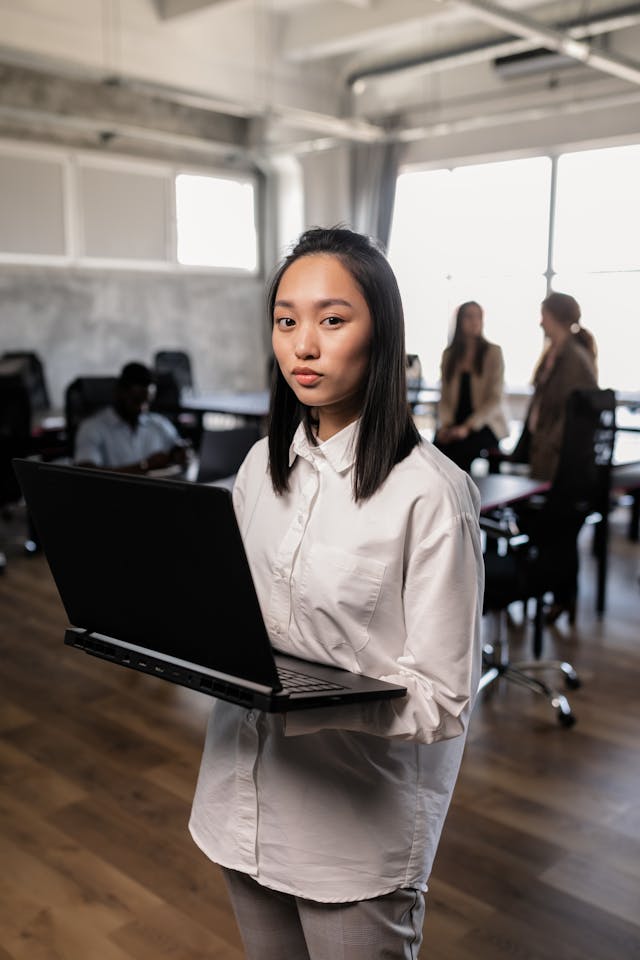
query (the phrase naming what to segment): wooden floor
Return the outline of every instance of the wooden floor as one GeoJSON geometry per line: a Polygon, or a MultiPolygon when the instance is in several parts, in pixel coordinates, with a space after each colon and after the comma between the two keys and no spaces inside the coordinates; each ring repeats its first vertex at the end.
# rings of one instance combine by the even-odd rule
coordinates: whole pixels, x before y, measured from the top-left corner
{"type": "MultiPolygon", "coordinates": [[[[19,528],[9,525],[9,567],[0,581],[0,960],[240,960],[242,951],[218,870],[194,847],[186,828],[210,701],[202,695],[95,660],[62,644],[64,616],[43,558],[22,558],[17,547],[19,528]]],[[[570,696],[579,723],[571,730],[560,729],[550,708],[524,689],[500,685],[478,705],[460,779],[430,882],[423,960],[627,960],[640,959],[640,592],[637,579],[640,548],[625,542],[622,517],[615,527],[609,611],[600,623],[593,616],[591,559],[585,552],[578,628],[572,635],[565,626],[549,632],[546,653],[559,652],[579,668],[585,686],[570,696]]],[[[527,652],[521,628],[512,629],[513,652],[527,652]]]]}

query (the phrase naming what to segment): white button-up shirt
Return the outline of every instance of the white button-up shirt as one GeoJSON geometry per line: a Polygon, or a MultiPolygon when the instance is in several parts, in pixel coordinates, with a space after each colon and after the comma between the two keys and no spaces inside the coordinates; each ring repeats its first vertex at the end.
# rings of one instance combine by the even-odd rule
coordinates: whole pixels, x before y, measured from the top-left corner
{"type": "Polygon", "coordinates": [[[425,888],[460,764],[467,725],[481,669],[480,623],[483,589],[483,567],[478,522],[478,492],[467,476],[426,440],[417,446],[370,499],[356,504],[352,495],[355,423],[315,448],[299,427],[291,447],[290,491],[282,497],[274,494],[268,471],[268,450],[264,439],[253,448],[237,476],[234,502],[262,611],[273,645],[280,651],[407,686],[406,699],[293,711],[283,717],[216,701],[211,715],[190,824],[194,840],[214,862],[249,874],[270,888],[326,903],[372,898],[402,887],[425,888]]]}

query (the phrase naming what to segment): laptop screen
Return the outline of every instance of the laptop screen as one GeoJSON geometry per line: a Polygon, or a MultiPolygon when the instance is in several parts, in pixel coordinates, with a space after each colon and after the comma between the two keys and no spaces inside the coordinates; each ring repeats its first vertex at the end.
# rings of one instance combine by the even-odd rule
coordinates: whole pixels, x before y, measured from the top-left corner
{"type": "Polygon", "coordinates": [[[71,625],[215,670],[271,685],[277,679],[267,636],[228,491],[181,481],[158,479],[28,461],[15,461],[16,471],[71,625]]]}

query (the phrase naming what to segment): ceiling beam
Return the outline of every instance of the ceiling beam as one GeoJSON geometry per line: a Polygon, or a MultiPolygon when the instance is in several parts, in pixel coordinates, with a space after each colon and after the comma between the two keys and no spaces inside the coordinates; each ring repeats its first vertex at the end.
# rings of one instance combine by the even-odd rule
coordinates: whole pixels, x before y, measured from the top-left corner
{"type": "Polygon", "coordinates": [[[216,5],[222,0],[153,0],[156,9],[159,17],[164,20],[172,19],[192,12],[200,9],[216,5]]]}
{"type": "Polygon", "coordinates": [[[436,121],[432,123],[404,129],[395,136],[398,141],[404,143],[471,132],[483,129],[490,129],[524,123],[534,123],[556,117],[581,115],[588,112],[614,110],[622,107],[637,106],[640,102],[640,91],[632,90],[625,93],[615,93],[597,97],[573,98],[554,104],[543,103],[533,106],[520,107],[507,111],[485,112],[479,111],[472,116],[458,118],[447,121],[436,121]]]}
{"type": "Polygon", "coordinates": [[[303,11],[291,13],[287,16],[283,25],[283,51],[285,59],[294,62],[304,62],[356,52],[378,44],[385,44],[403,38],[413,41],[421,30],[432,29],[435,23],[462,21],[464,14],[452,7],[446,8],[435,0],[385,0],[365,9],[358,9],[336,1],[328,0],[303,11]]]}
{"type": "Polygon", "coordinates": [[[538,45],[565,55],[592,68],[640,86],[640,63],[593,48],[588,41],[575,39],[570,34],[542,24],[526,15],[489,0],[453,0],[456,6],[471,11],[480,19],[510,33],[514,33],[538,45]]]}
{"type": "MultiPolygon", "coordinates": [[[[374,62],[353,71],[345,78],[350,88],[363,81],[376,80],[392,74],[408,73],[417,78],[425,74],[469,65],[536,49],[539,45],[530,38],[498,35],[486,39],[455,47],[374,62]]],[[[589,38],[626,29],[640,24],[640,3],[635,3],[613,8],[585,18],[584,16],[555,25],[556,29],[563,31],[575,39],[589,38]]]]}
{"type": "MultiPolygon", "coordinates": [[[[318,2],[318,0],[267,0],[269,8],[275,12],[280,12],[289,13],[294,10],[301,7],[307,7],[318,2]]],[[[371,7],[373,0],[341,0],[342,3],[361,8],[371,7]]]]}

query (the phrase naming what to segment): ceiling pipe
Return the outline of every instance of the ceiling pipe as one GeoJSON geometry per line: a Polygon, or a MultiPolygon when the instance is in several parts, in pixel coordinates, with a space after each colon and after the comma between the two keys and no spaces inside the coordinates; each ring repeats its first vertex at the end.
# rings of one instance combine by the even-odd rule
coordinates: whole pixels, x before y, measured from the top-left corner
{"type": "Polygon", "coordinates": [[[596,50],[587,41],[575,39],[568,33],[544,25],[519,12],[504,7],[489,0],[453,0],[457,5],[474,12],[480,19],[508,32],[512,32],[538,45],[565,55],[592,68],[639,86],[640,84],[640,64],[623,57],[596,50]]]}
{"type": "MultiPolygon", "coordinates": [[[[640,104],[640,89],[627,92],[580,99],[574,99],[562,103],[534,105],[501,112],[480,114],[448,121],[436,121],[396,130],[387,134],[387,141],[406,143],[422,140],[467,133],[483,129],[497,128],[509,125],[536,122],[560,116],[576,116],[595,110],[612,109],[640,104]]],[[[327,137],[262,146],[261,153],[266,156],[280,152],[299,156],[340,146],[344,141],[327,137]]]]}
{"type": "MultiPolygon", "coordinates": [[[[392,74],[401,73],[413,70],[422,72],[448,69],[485,61],[496,57],[524,52],[536,48],[536,43],[522,37],[507,39],[495,37],[483,42],[449,49],[435,55],[420,54],[410,58],[401,58],[352,71],[346,78],[347,85],[353,88],[359,81],[365,81],[392,74]]],[[[640,4],[634,3],[584,18],[566,21],[557,25],[556,29],[567,32],[575,40],[610,33],[637,25],[640,21],[640,4]]]]}
{"type": "Polygon", "coordinates": [[[399,142],[408,143],[418,140],[452,135],[516,124],[536,122],[560,116],[572,116],[584,114],[593,110],[614,109],[640,103],[640,91],[635,90],[625,93],[613,94],[595,98],[573,99],[559,104],[525,107],[499,113],[480,114],[449,121],[440,121],[402,130],[397,133],[396,138],[399,142]]]}

